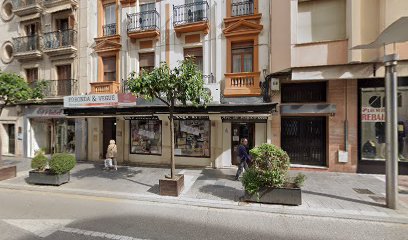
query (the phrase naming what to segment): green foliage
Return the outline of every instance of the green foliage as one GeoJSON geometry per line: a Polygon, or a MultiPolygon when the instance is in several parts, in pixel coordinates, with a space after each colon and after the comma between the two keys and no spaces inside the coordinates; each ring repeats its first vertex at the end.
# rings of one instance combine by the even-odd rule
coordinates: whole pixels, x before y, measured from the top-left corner
{"type": "Polygon", "coordinates": [[[48,159],[44,154],[44,152],[39,150],[40,151],[37,151],[33,159],[32,160],[31,164],[31,168],[36,170],[39,171],[44,171],[48,163],[48,159]]]}
{"type": "Polygon", "coordinates": [[[50,161],[49,163],[50,171],[54,174],[63,174],[68,172],[75,167],[76,163],[76,160],[74,156],[70,154],[66,153],[57,153],[52,156],[50,161]]]}
{"type": "Polygon", "coordinates": [[[148,100],[152,100],[156,98],[160,100],[170,107],[174,106],[178,102],[186,106],[190,101],[192,105],[196,106],[200,104],[204,105],[211,101],[211,98],[204,87],[204,81],[201,72],[191,58],[188,58],[180,62],[181,64],[173,69],[170,69],[168,65],[165,62],[161,63],[160,67],[153,69],[151,72],[143,71],[138,76],[134,71],[129,77],[127,85],[130,91],[148,100]]]}
{"type": "Polygon", "coordinates": [[[22,101],[26,101],[32,99],[39,99],[43,97],[43,92],[45,88],[45,83],[39,83],[35,86],[31,87],[23,78],[16,74],[12,73],[0,72],[0,101],[3,106],[10,104],[14,104],[22,101]]]}
{"type": "Polygon", "coordinates": [[[294,179],[293,184],[294,182],[295,187],[298,187],[299,188],[303,186],[304,182],[306,179],[306,175],[302,173],[298,173],[294,179]]]}
{"type": "Polygon", "coordinates": [[[272,144],[263,144],[249,151],[253,158],[253,163],[250,169],[244,173],[242,180],[243,185],[245,189],[248,193],[253,194],[257,193],[262,187],[281,187],[285,186],[289,168],[290,164],[290,159],[286,152],[272,144]]]}

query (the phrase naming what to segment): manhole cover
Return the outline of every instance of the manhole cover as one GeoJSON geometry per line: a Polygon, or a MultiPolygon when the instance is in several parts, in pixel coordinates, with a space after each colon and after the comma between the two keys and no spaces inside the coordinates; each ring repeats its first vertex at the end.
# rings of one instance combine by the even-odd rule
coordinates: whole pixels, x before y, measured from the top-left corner
{"type": "Polygon", "coordinates": [[[360,194],[374,194],[373,192],[368,189],[353,188],[354,191],[360,194]]]}
{"type": "Polygon", "coordinates": [[[379,203],[385,203],[385,197],[381,196],[368,196],[376,202],[379,203]]]}

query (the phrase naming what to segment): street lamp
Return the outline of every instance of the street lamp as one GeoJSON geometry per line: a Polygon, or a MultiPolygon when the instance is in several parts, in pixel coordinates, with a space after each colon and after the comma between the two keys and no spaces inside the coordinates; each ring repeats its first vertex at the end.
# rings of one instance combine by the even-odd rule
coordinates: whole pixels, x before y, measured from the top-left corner
{"type": "Polygon", "coordinates": [[[395,44],[408,41],[408,21],[408,17],[402,17],[393,23],[380,34],[375,41],[369,44],[356,46],[351,49],[375,49],[384,46],[385,83],[386,107],[386,188],[386,206],[392,209],[397,209],[398,205],[398,136],[397,125],[398,121],[397,116],[397,88],[398,84],[397,71],[397,62],[399,58],[398,54],[396,53],[395,44]],[[394,44],[394,53],[386,56],[385,47],[387,44],[394,44]]]}

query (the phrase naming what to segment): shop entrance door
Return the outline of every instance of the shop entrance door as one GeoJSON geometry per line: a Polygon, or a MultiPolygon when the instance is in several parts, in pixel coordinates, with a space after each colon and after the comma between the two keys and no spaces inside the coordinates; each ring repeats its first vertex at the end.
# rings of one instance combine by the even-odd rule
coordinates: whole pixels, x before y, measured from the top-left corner
{"type": "Polygon", "coordinates": [[[282,117],[281,130],[281,148],[286,151],[291,159],[291,163],[306,165],[311,165],[326,166],[326,117],[282,117]]]}
{"type": "Polygon", "coordinates": [[[255,123],[232,123],[231,126],[231,147],[232,145],[231,152],[231,164],[234,165],[239,165],[240,160],[238,154],[238,148],[240,144],[241,139],[243,138],[247,138],[248,140],[248,149],[252,149],[254,147],[255,143],[255,123]]]}
{"type": "Polygon", "coordinates": [[[4,125],[6,129],[8,138],[8,149],[7,153],[10,154],[15,154],[15,125],[13,124],[8,124],[4,125]]]}
{"type": "Polygon", "coordinates": [[[103,118],[103,154],[102,158],[104,158],[106,157],[107,149],[110,140],[115,140],[116,142],[116,118],[103,118]]]}

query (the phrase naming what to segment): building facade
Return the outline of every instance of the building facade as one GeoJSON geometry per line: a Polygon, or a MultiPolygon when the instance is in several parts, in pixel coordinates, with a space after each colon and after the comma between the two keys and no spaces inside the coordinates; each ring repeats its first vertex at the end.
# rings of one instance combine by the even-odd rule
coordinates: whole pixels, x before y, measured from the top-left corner
{"type": "Polygon", "coordinates": [[[407,74],[408,45],[404,43],[375,50],[350,50],[355,46],[372,42],[387,27],[399,18],[408,15],[408,5],[406,1],[398,0],[387,1],[379,0],[330,0],[290,1],[278,0],[271,3],[271,71],[275,82],[280,86],[273,95],[273,101],[280,103],[279,114],[272,118],[273,126],[272,142],[280,146],[290,154],[293,163],[318,167],[332,171],[374,173],[384,173],[385,165],[384,70],[383,60],[384,51],[389,54],[395,51],[400,55],[398,70],[399,80],[398,100],[400,173],[408,174],[407,160],[408,94],[406,87],[408,83],[407,74]]]}

